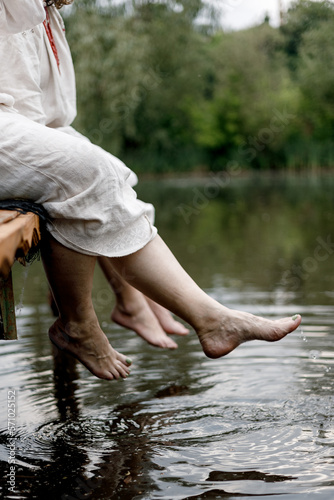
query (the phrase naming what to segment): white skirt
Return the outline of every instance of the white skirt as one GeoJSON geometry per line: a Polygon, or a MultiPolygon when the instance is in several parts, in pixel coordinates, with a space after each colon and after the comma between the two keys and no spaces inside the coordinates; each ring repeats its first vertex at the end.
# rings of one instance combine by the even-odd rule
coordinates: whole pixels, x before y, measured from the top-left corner
{"type": "Polygon", "coordinates": [[[0,199],[18,198],[30,200],[43,205],[52,220],[48,228],[53,237],[65,246],[81,253],[96,256],[119,257],[133,253],[142,248],[157,235],[157,229],[153,226],[154,212],[152,205],[139,201],[132,187],[136,182],[136,175],[118,159],[97,146],[92,144],[71,127],[53,129],[37,123],[13,111],[8,107],[0,105],[0,199]]]}

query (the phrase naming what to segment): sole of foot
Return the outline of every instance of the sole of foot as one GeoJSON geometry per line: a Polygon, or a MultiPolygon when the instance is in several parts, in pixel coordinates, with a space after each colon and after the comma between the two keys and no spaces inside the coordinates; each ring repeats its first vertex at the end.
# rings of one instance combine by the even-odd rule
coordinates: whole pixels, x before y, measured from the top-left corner
{"type": "Polygon", "coordinates": [[[113,349],[104,333],[97,330],[96,334],[83,338],[77,333],[74,338],[67,334],[64,328],[60,325],[58,319],[49,330],[49,337],[51,341],[61,352],[65,352],[71,355],[84,365],[92,374],[99,378],[107,380],[111,380],[123,378],[124,379],[128,377],[130,373],[131,360],[113,349]]]}

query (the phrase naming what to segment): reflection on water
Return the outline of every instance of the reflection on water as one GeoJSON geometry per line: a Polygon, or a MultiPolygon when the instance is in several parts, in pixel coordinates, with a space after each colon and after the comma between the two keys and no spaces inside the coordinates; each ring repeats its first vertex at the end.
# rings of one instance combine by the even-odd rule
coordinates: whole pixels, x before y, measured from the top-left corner
{"type": "Polygon", "coordinates": [[[334,236],[332,229],[334,218],[333,182],[330,178],[277,180],[239,180],[218,190],[210,188],[216,179],[196,181],[141,184],[140,196],[156,204],[158,229],[184,266],[211,295],[228,306],[275,318],[300,312],[303,316],[303,327],[277,344],[252,343],[243,345],[223,360],[209,360],[202,354],[194,334],[178,339],[179,349],[169,353],[149,346],[131,332],[112,324],[109,319],[113,298],[100,272],[96,273],[93,298],[102,325],[115,348],[134,359],[131,377],[124,381],[110,383],[96,379],[73,359],[53,352],[46,333],[53,318],[46,303],[47,287],[40,263],[34,263],[28,271],[16,265],[14,270],[18,313],[19,342],[0,342],[1,416],[0,443],[2,498],[31,499],[176,499],[261,498],[278,496],[283,499],[309,498],[332,499],[334,492],[333,470],[334,454],[333,407],[334,335],[334,288],[333,284],[334,236]],[[8,431],[7,397],[10,387],[16,393],[16,415],[12,441],[8,431]],[[16,470],[16,493],[10,492],[8,483],[10,446],[15,446],[16,470]]]}

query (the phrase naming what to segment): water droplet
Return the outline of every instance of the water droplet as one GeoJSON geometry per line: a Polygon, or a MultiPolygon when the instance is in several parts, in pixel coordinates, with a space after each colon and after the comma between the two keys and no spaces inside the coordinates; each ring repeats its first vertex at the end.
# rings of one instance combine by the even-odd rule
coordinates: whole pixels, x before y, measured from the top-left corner
{"type": "Polygon", "coordinates": [[[320,357],[320,352],[316,350],[312,350],[311,352],[310,350],[309,357],[315,360],[316,359],[320,357]]]}
{"type": "Polygon", "coordinates": [[[325,370],[327,373],[331,370],[331,367],[326,367],[325,370]]]}
{"type": "Polygon", "coordinates": [[[306,342],[307,342],[307,339],[305,335],[304,334],[303,330],[300,331],[300,336],[303,341],[306,342]]]}

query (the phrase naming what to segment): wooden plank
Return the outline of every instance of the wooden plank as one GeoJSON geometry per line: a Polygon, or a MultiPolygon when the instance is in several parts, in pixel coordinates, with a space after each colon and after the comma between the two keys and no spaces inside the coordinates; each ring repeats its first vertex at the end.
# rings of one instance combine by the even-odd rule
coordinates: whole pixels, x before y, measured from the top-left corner
{"type": "MultiPolygon", "coordinates": [[[[23,214],[17,214],[15,211],[16,217],[6,220],[8,221],[0,225],[0,276],[7,277],[14,262],[15,258],[23,257],[28,253],[29,249],[37,244],[41,237],[40,233],[39,218],[36,214],[31,213],[23,214]]],[[[9,217],[5,213],[4,218],[9,217]]]]}
{"type": "Polygon", "coordinates": [[[0,210],[0,339],[10,340],[17,339],[17,335],[15,311],[15,305],[12,280],[11,268],[16,258],[22,263],[29,250],[37,244],[41,238],[39,220],[37,215],[32,213],[22,214],[16,211],[0,210]]]}
{"type": "Polygon", "coordinates": [[[16,319],[15,314],[15,305],[13,289],[12,280],[12,274],[11,271],[6,278],[0,278],[0,339],[9,340],[13,340],[17,339],[16,319]]]}
{"type": "Polygon", "coordinates": [[[0,224],[2,224],[14,219],[20,215],[20,212],[15,211],[11,210],[0,210],[0,224]]]}

